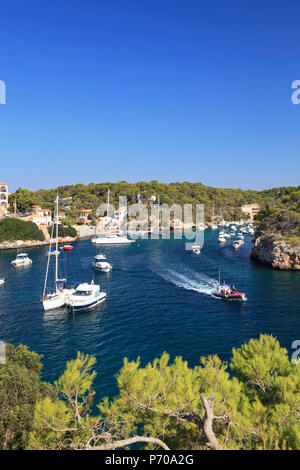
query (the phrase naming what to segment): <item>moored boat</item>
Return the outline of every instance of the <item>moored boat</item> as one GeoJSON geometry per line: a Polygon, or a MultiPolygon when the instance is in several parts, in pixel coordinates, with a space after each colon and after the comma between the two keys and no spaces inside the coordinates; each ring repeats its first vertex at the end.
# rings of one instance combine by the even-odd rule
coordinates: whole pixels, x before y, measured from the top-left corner
{"type": "Polygon", "coordinates": [[[66,304],[69,309],[73,312],[88,309],[93,308],[105,300],[107,295],[106,292],[100,292],[100,285],[94,284],[94,280],[90,283],[80,283],[70,297],[67,299],[66,304]]]}
{"type": "MultiPolygon", "coordinates": [[[[56,201],[56,218],[55,222],[56,232],[56,243],[55,250],[51,248],[51,244],[49,247],[48,256],[45,279],[44,283],[43,296],[41,300],[45,311],[53,310],[65,307],[66,301],[75,289],[66,287],[66,279],[60,279],[58,276],[58,257],[59,253],[58,246],[58,195],[56,201]],[[55,266],[54,287],[54,291],[49,292],[47,288],[48,274],[49,273],[50,257],[54,254],[55,256],[55,266]]],[[[51,238],[53,237],[54,223],[52,229],[52,234],[51,238]]]]}
{"type": "Polygon", "coordinates": [[[102,254],[99,254],[95,256],[92,264],[94,269],[98,271],[106,272],[110,272],[112,269],[112,265],[106,260],[106,256],[102,254]]]}
{"type": "Polygon", "coordinates": [[[10,263],[15,267],[17,267],[28,266],[32,264],[32,261],[28,256],[26,252],[24,252],[16,255],[18,256],[10,263]]]}

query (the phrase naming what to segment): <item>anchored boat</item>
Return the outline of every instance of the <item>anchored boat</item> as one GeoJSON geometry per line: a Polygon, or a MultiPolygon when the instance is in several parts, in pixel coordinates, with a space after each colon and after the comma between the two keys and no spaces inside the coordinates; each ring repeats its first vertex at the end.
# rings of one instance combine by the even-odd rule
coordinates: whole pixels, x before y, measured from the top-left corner
{"type": "Polygon", "coordinates": [[[107,295],[106,292],[100,292],[100,285],[94,284],[94,280],[90,284],[86,283],[80,283],[77,287],[73,293],[65,303],[72,312],[82,310],[89,309],[94,307],[105,300],[107,295]]]}
{"type": "Polygon", "coordinates": [[[106,260],[106,256],[102,254],[99,254],[95,256],[92,264],[94,269],[99,271],[106,272],[110,272],[112,269],[112,265],[106,260]]]}
{"type": "Polygon", "coordinates": [[[27,266],[32,264],[32,261],[28,256],[26,252],[22,252],[24,253],[17,254],[17,258],[10,263],[15,267],[18,267],[27,266]]]}
{"type": "MultiPolygon", "coordinates": [[[[43,307],[45,311],[47,311],[62,308],[66,305],[66,301],[69,297],[73,293],[75,289],[66,287],[66,279],[60,279],[58,276],[58,257],[59,253],[58,246],[58,195],[56,201],[56,219],[55,223],[56,229],[56,247],[53,254],[53,251],[50,244],[50,247],[49,245],[48,258],[44,286],[42,301],[43,307]],[[54,253],[55,257],[55,269],[54,288],[54,292],[47,292],[47,286],[48,276],[49,270],[50,258],[54,253]]],[[[53,237],[54,225],[53,223],[52,233],[51,238],[53,237]]]]}

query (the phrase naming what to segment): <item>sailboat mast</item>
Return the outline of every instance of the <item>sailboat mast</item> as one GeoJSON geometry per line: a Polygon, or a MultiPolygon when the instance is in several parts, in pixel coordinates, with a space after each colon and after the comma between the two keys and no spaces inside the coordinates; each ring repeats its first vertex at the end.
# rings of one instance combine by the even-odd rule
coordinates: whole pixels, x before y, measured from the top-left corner
{"type": "Polygon", "coordinates": [[[157,218],[157,231],[159,232],[160,215],[160,197],[158,194],[158,202],[157,209],[158,207],[157,218]]]}
{"type": "Polygon", "coordinates": [[[56,260],[55,269],[55,290],[57,289],[58,271],[58,201],[59,199],[57,194],[56,202],[56,206],[55,210],[56,216],[55,215],[56,231],[56,249],[55,256],[56,260]]]}
{"type": "Polygon", "coordinates": [[[109,205],[110,201],[109,203],[110,199],[110,189],[108,189],[108,193],[107,206],[107,218],[109,215],[109,205]]]}

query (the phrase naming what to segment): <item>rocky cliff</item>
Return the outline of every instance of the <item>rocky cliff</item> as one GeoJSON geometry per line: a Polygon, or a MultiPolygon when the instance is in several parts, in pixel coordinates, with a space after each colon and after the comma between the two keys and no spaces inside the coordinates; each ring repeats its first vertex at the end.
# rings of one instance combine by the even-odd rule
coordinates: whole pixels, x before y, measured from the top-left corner
{"type": "Polygon", "coordinates": [[[300,245],[294,246],[278,236],[261,236],[256,239],[251,255],[252,259],[259,261],[275,269],[290,270],[300,270],[300,245]]]}

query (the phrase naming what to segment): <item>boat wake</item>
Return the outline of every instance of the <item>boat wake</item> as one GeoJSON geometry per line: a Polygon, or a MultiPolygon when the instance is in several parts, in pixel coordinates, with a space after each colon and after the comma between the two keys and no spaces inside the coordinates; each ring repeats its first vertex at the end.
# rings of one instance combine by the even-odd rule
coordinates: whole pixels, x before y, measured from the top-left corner
{"type": "Polygon", "coordinates": [[[189,271],[188,275],[183,274],[168,268],[165,272],[157,272],[161,277],[167,281],[172,283],[177,286],[185,289],[212,296],[215,290],[217,285],[217,281],[205,275],[200,273],[196,273],[192,271],[189,271]]]}

